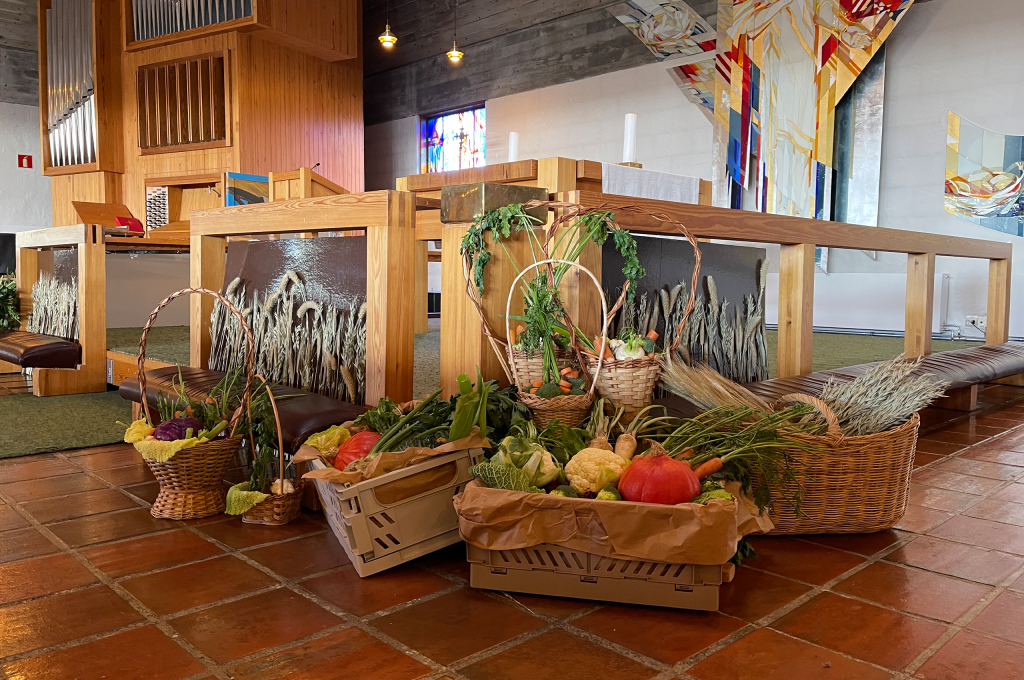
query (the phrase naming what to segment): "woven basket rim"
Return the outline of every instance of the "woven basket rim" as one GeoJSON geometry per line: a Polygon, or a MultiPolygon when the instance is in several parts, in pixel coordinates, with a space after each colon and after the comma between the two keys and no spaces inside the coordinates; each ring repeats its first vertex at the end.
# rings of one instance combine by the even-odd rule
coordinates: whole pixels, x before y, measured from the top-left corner
{"type": "Polygon", "coordinates": [[[916,411],[908,421],[886,431],[864,435],[847,436],[843,435],[837,440],[832,441],[827,435],[798,435],[799,437],[814,441],[827,440],[825,446],[833,452],[840,451],[849,446],[870,444],[877,441],[903,436],[907,430],[916,429],[920,424],[920,414],[916,411]]]}
{"type": "MultiPolygon", "coordinates": [[[[605,359],[604,367],[609,370],[627,368],[631,369],[652,367],[655,365],[660,365],[660,360],[658,356],[650,357],[645,357],[641,358],[632,358],[623,360],[615,359],[605,359]]],[[[583,354],[585,361],[589,364],[596,364],[598,357],[588,354],[583,354]]]]}
{"type": "Polygon", "coordinates": [[[547,398],[538,397],[528,393],[520,393],[520,401],[530,408],[546,407],[546,409],[565,408],[572,408],[580,405],[592,403],[593,399],[592,395],[588,394],[576,395],[560,395],[555,397],[547,398]]]}

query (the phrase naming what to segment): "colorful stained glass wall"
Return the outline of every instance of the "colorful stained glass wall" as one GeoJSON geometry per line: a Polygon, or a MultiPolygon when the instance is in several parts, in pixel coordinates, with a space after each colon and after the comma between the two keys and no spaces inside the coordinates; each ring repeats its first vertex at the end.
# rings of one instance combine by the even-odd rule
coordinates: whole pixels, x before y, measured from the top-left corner
{"type": "Polygon", "coordinates": [[[482,107],[474,109],[431,117],[422,120],[420,133],[421,147],[421,172],[438,172],[485,166],[486,136],[486,110],[482,107]]]}
{"type": "Polygon", "coordinates": [[[830,219],[835,107],[910,6],[914,0],[719,0],[715,120],[727,134],[720,172],[728,177],[732,207],[753,207],[764,212],[830,219]]]}
{"type": "Polygon", "coordinates": [[[990,229],[1017,236],[1024,236],[1024,137],[991,132],[949,111],[945,182],[945,211],[990,229]]]}

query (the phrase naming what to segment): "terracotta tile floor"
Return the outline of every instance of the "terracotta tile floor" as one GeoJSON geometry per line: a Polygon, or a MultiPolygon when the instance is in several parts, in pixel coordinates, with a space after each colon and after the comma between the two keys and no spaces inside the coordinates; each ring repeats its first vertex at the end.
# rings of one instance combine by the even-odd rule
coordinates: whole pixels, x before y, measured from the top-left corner
{"type": "Polygon", "coordinates": [[[979,395],[985,407],[972,416],[937,409],[926,412],[908,512],[897,529],[866,535],[755,538],[759,558],[748,561],[721,591],[719,613],[704,613],[472,590],[461,544],[374,577],[359,579],[320,514],[309,513],[284,528],[253,527],[223,516],[196,522],[154,521],[147,510],[158,489],[131,448],[119,445],[0,461],[0,678],[39,679],[269,680],[279,678],[330,680],[514,680],[748,680],[874,680],[1004,680],[1024,676],[1024,389],[991,385],[979,395]]]}

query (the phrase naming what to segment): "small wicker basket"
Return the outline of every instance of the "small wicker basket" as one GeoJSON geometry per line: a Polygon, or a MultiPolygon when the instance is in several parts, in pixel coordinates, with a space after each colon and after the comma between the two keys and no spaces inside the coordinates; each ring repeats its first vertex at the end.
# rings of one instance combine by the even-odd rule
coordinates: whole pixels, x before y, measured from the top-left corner
{"type": "MultiPolygon", "coordinates": [[[[565,395],[548,398],[542,398],[529,393],[532,381],[518,372],[518,365],[512,356],[515,351],[510,343],[508,347],[508,357],[513,379],[519,390],[519,400],[530,409],[539,428],[545,428],[555,418],[563,425],[576,428],[586,417],[592,405],[596,381],[600,375],[603,362],[599,357],[588,392],[581,395],[565,395]]],[[[559,259],[547,259],[535,263],[523,269],[513,281],[511,285],[506,307],[506,337],[510,337],[509,321],[511,312],[511,304],[516,284],[532,269],[551,264],[567,264],[587,274],[599,291],[602,305],[602,318],[607,319],[608,315],[607,303],[599,282],[592,272],[578,263],[559,259]]],[[[602,332],[601,354],[607,345],[607,322],[602,332]]],[[[541,366],[541,374],[535,380],[543,380],[543,366],[541,366]]]]}
{"type": "Polygon", "coordinates": [[[798,451],[791,452],[801,470],[797,477],[805,489],[799,513],[781,496],[791,494],[799,489],[795,482],[783,487],[783,494],[773,490],[771,496],[773,507],[770,516],[776,527],[769,534],[806,534],[867,533],[890,529],[900,521],[908,505],[911,476],[921,418],[916,413],[905,423],[889,431],[868,435],[846,437],[841,434],[836,417],[823,401],[807,395],[789,395],[781,399],[779,403],[796,402],[811,404],[823,414],[829,424],[829,433],[815,439],[826,444],[828,452],[821,456],[798,451]]]}
{"type": "MultiPolygon", "coordinates": [[[[300,515],[305,481],[297,477],[293,481],[293,492],[285,494],[271,494],[268,498],[254,506],[242,515],[242,523],[276,526],[285,525],[300,515]]],[[[279,478],[283,487],[285,480],[284,448],[279,413],[271,390],[262,376],[256,376],[260,378],[269,395],[277,427],[279,462],[279,478]]]]}
{"type": "MultiPolygon", "coordinates": [[[[604,368],[596,382],[596,390],[601,396],[609,399],[618,407],[624,408],[623,422],[628,422],[640,411],[652,403],[654,390],[662,370],[661,360],[656,357],[645,357],[641,359],[616,360],[606,359],[604,368]]],[[[593,370],[597,363],[597,357],[590,355],[583,355],[588,370],[593,370]]]]}
{"type": "MultiPolygon", "coordinates": [[[[531,385],[534,381],[543,380],[543,354],[539,351],[533,352],[532,354],[513,348],[508,351],[510,364],[515,365],[515,372],[526,385],[531,385]]],[[[580,365],[574,353],[566,350],[556,349],[555,354],[556,363],[559,369],[568,368],[579,369],[580,365]]]]}
{"type": "MultiPolygon", "coordinates": [[[[218,514],[224,511],[226,491],[223,481],[229,466],[240,450],[243,438],[234,434],[243,409],[239,408],[230,422],[231,436],[206,442],[181,451],[165,462],[145,461],[159,484],[160,490],[151,507],[151,515],[156,518],[179,520],[196,519],[218,514]]],[[[188,288],[176,292],[165,298],[151,313],[143,330],[139,348],[138,377],[143,411],[148,422],[153,423],[146,392],[145,361],[148,335],[160,311],[176,298],[186,295],[203,294],[216,298],[238,319],[246,336],[248,346],[246,386],[243,395],[243,406],[247,405],[252,385],[255,354],[255,344],[252,334],[241,313],[230,301],[217,292],[200,288],[188,288]]]]}

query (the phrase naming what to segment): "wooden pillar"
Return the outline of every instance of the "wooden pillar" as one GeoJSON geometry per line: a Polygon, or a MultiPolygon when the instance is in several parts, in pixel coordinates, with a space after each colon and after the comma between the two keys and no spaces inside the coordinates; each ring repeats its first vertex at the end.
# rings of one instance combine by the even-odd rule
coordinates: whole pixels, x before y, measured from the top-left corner
{"type": "Polygon", "coordinates": [[[1011,258],[998,260],[990,260],[986,339],[986,344],[999,344],[1007,342],[1009,338],[1011,271],[1011,258]]]}
{"type": "Polygon", "coordinates": [[[778,378],[789,377],[812,372],[813,318],[813,295],[815,264],[815,246],[811,244],[781,245],[778,334],[778,378]]]}
{"type": "Polygon", "coordinates": [[[905,307],[905,332],[904,353],[909,358],[921,357],[931,354],[935,266],[935,253],[919,254],[910,253],[908,257],[907,270],[907,281],[905,307]]]}
{"type": "MultiPolygon", "coordinates": [[[[226,242],[224,237],[192,235],[190,241],[190,286],[220,291],[224,283],[226,242]]],[[[206,295],[192,295],[190,301],[190,366],[198,368],[207,368],[211,346],[210,333],[210,319],[213,309],[214,299],[206,295]]]]}
{"type": "Polygon", "coordinates": [[[20,330],[26,330],[29,317],[32,311],[33,302],[32,293],[32,287],[39,279],[39,262],[38,251],[33,248],[16,248],[16,283],[19,297],[20,319],[20,330]]]}
{"type": "Polygon", "coordinates": [[[428,332],[428,291],[429,287],[428,264],[428,241],[415,241],[414,246],[414,328],[415,335],[428,332]]]}
{"type": "MultiPolygon", "coordinates": [[[[428,314],[427,293],[429,286],[427,244],[425,240],[416,244],[412,265],[413,269],[415,290],[414,329],[415,334],[427,333],[428,328],[428,314]]],[[[396,191],[408,191],[408,177],[398,177],[396,181],[396,191]]]]}
{"type": "Polygon", "coordinates": [[[82,353],[81,363],[77,369],[34,369],[33,374],[33,393],[37,396],[49,396],[101,392],[106,391],[106,297],[105,250],[102,226],[86,226],[87,238],[77,246],[78,256],[78,304],[79,340],[82,353]]]}
{"type": "MultiPolygon", "coordinates": [[[[470,224],[446,224],[442,231],[442,274],[441,357],[440,361],[441,383],[445,397],[458,393],[457,377],[463,372],[474,377],[478,365],[485,379],[496,379],[503,386],[508,384],[508,379],[495,352],[483,331],[478,312],[467,293],[460,249],[462,239],[470,224]]],[[[511,285],[518,273],[500,245],[495,245],[488,234],[486,243],[493,257],[486,268],[486,282],[482,303],[489,324],[494,335],[502,339],[506,338],[504,314],[511,285]]],[[[527,234],[521,232],[502,242],[520,267],[532,262],[527,234]]],[[[511,315],[521,315],[523,308],[522,293],[516,292],[512,300],[511,315]]],[[[519,322],[511,321],[513,333],[519,322]]]]}
{"type": "MultiPolygon", "coordinates": [[[[566,275],[559,290],[563,303],[571,319],[587,336],[592,337],[600,333],[602,327],[600,293],[593,285],[588,276],[573,268],[566,275]]],[[[577,187],[577,160],[554,157],[538,160],[537,186],[546,188],[552,194],[575,191],[577,187]]],[[[600,282],[602,278],[602,249],[592,243],[587,245],[577,261],[591,271],[600,282]]],[[[565,252],[553,252],[551,257],[562,257],[565,252]]],[[[555,234],[556,240],[562,235],[555,234]]],[[[549,217],[549,224],[553,219],[549,217]]]]}
{"type": "Polygon", "coordinates": [[[415,197],[413,193],[393,191],[388,194],[388,219],[385,225],[369,225],[366,231],[367,239],[366,404],[376,405],[380,398],[388,395],[398,403],[413,398],[414,326],[414,302],[409,289],[409,266],[415,252],[415,197]]]}

